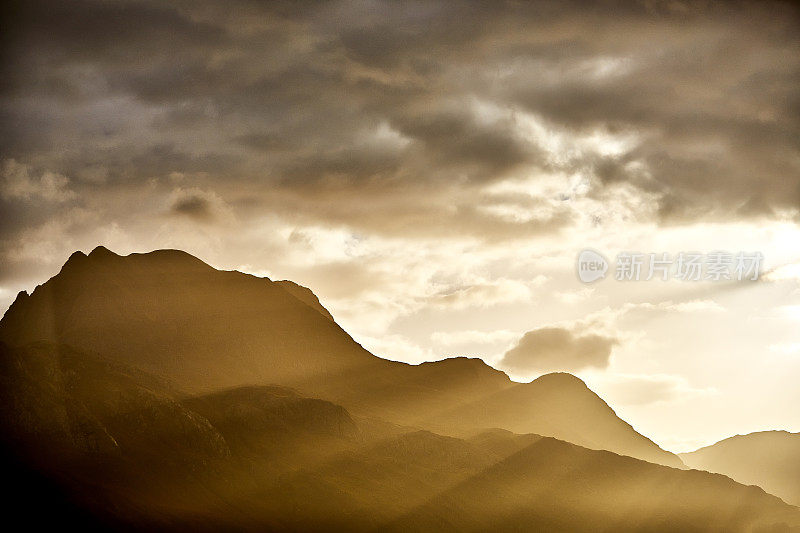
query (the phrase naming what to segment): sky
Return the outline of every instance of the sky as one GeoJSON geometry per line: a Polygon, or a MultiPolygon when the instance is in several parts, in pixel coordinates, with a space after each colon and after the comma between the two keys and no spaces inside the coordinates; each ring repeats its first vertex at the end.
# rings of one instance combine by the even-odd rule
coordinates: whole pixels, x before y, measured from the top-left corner
{"type": "Polygon", "coordinates": [[[415,363],[461,355],[481,358],[522,382],[556,369],[576,373],[634,427],[671,451],[687,451],[733,435],[768,429],[800,430],[800,64],[800,11],[790,2],[641,1],[399,2],[119,1],[5,3],[0,38],[0,309],[54,274],[74,250],[88,251],[101,244],[120,254],[163,248],[181,248],[216,266],[308,285],[354,338],[378,356],[415,363]],[[615,280],[616,257],[622,253],[710,254],[721,251],[763,254],[759,280],[615,280]],[[611,263],[605,278],[586,285],[576,275],[576,258],[583,249],[597,250],[611,263]]]}

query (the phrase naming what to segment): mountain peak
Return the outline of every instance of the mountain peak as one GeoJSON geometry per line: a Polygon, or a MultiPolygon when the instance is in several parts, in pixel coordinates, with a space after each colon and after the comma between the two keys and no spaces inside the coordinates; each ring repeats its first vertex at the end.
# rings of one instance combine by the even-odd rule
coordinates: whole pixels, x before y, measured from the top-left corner
{"type": "Polygon", "coordinates": [[[99,245],[89,253],[75,252],[57,275],[36,288],[29,297],[20,297],[0,321],[0,339],[14,345],[43,341],[67,344],[91,353],[107,354],[109,358],[164,377],[189,392],[203,393],[218,388],[265,383],[294,384],[325,373],[343,373],[344,369],[370,364],[373,356],[361,348],[340,328],[331,326],[333,320],[309,290],[291,287],[239,272],[218,270],[187,252],[171,249],[121,255],[99,245]]]}
{"type": "Polygon", "coordinates": [[[144,253],[133,253],[126,257],[131,258],[137,258],[142,261],[172,265],[201,266],[208,269],[213,269],[211,266],[195,256],[182,250],[174,249],[160,249],[144,253]]]}
{"type": "Polygon", "coordinates": [[[77,265],[83,264],[86,259],[87,259],[87,255],[81,251],[74,251],[69,257],[60,270],[63,272],[72,268],[77,265]]]}
{"type": "Polygon", "coordinates": [[[459,356],[455,357],[449,357],[441,360],[424,362],[417,366],[439,374],[448,376],[448,379],[453,379],[459,376],[480,376],[484,378],[498,380],[502,383],[508,382],[508,377],[504,372],[489,365],[482,359],[475,357],[459,356]]]}
{"type": "Polygon", "coordinates": [[[530,382],[530,384],[536,383],[540,385],[558,386],[558,387],[562,386],[566,387],[569,386],[573,387],[577,386],[588,389],[588,387],[582,379],[570,373],[564,372],[553,372],[538,377],[530,382]]]}
{"type": "Polygon", "coordinates": [[[159,249],[142,253],[131,253],[127,255],[120,255],[110,250],[104,246],[100,245],[95,248],[86,256],[81,252],[75,252],[69,259],[74,263],[81,263],[83,259],[89,259],[91,264],[105,264],[110,261],[121,266],[126,265],[130,266],[137,265],[158,266],[158,268],[170,268],[178,267],[182,269],[187,267],[211,269],[210,265],[191,254],[182,250],[174,249],[159,249]]]}
{"type": "MultiPolygon", "coordinates": [[[[101,245],[99,245],[92,250],[88,256],[90,258],[94,258],[94,259],[98,258],[113,257],[119,257],[119,255],[111,251],[107,248],[101,245]]],[[[76,252],[77,254],[82,252],[76,252]]]]}
{"type": "Polygon", "coordinates": [[[20,307],[25,305],[25,301],[31,296],[25,290],[21,290],[17,295],[15,299],[10,306],[8,310],[9,311],[12,309],[20,307]]]}
{"type": "Polygon", "coordinates": [[[689,453],[680,454],[686,465],[692,468],[723,474],[743,484],[756,485],[794,505],[800,505],[800,441],[800,434],[782,430],[765,430],[742,435],[735,435],[689,453]]]}
{"type": "Polygon", "coordinates": [[[694,451],[697,452],[717,447],[743,444],[774,439],[782,439],[795,437],[800,438],[800,433],[793,433],[786,430],[764,430],[743,434],[737,434],[719,441],[713,444],[694,451]]]}
{"type": "Polygon", "coordinates": [[[72,261],[79,261],[86,258],[87,256],[86,254],[79,250],[74,252],[73,252],[68,259],[67,262],[68,263],[72,261]]]}
{"type": "Polygon", "coordinates": [[[101,271],[115,276],[122,272],[131,272],[136,271],[141,273],[143,269],[155,272],[173,271],[177,273],[189,270],[212,269],[206,263],[194,256],[184,251],[172,249],[164,249],[143,253],[133,253],[126,255],[121,255],[101,245],[94,248],[88,255],[81,251],[74,252],[62,266],[60,273],[68,276],[87,274],[95,275],[101,271]]]}
{"type": "Polygon", "coordinates": [[[481,358],[464,356],[455,356],[453,357],[447,357],[444,359],[436,361],[431,361],[420,363],[425,364],[437,363],[441,364],[462,365],[484,366],[488,366],[481,358]]]}

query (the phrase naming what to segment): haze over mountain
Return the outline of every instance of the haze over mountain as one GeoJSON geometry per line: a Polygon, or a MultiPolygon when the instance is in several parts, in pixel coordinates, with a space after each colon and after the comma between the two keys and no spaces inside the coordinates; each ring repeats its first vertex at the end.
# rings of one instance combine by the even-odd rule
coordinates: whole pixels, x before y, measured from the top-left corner
{"type": "Polygon", "coordinates": [[[367,352],[336,324],[311,291],[290,282],[276,282],[233,271],[218,271],[189,254],[171,249],[122,257],[100,246],[87,255],[76,251],[55,277],[35,289],[31,295],[22,292],[0,322],[0,340],[14,346],[40,342],[68,345],[169,380],[184,394],[209,393],[233,387],[272,384],[294,387],[305,394],[338,402],[359,415],[376,417],[460,436],[478,428],[501,427],[520,433],[537,433],[561,438],[589,447],[609,450],[669,466],[682,467],[681,460],[636,432],[580,380],[568,374],[550,374],[526,384],[514,383],[503,373],[476,359],[457,358],[415,366],[382,359],[367,352]]]}
{"type": "Polygon", "coordinates": [[[0,3],[0,471],[3,475],[3,530],[253,532],[379,531],[800,533],[800,90],[800,2],[789,0],[324,0],[8,0],[0,3]],[[722,438],[757,429],[787,430],[739,436],[696,450],[722,438]]]}
{"type": "Polygon", "coordinates": [[[376,530],[441,531],[597,531],[599,525],[610,530],[675,531],[786,531],[800,527],[800,511],[755,487],[745,487],[721,475],[670,468],[607,452],[591,450],[547,437],[492,430],[461,439],[356,416],[328,401],[303,397],[281,386],[242,387],[180,399],[163,380],[136,369],[61,345],[38,343],[21,349],[0,344],[0,383],[2,387],[0,431],[10,454],[3,454],[7,485],[16,487],[6,515],[46,527],[77,525],[129,530],[242,531],[376,530]]]}
{"type": "Polygon", "coordinates": [[[793,505],[800,506],[800,433],[792,433],[785,431],[764,431],[741,435],[737,435],[689,453],[679,454],[686,465],[693,468],[724,474],[741,483],[757,485],[793,505]]]}
{"type": "Polygon", "coordinates": [[[577,377],[563,373],[550,373],[528,383],[516,383],[478,359],[459,358],[414,365],[385,360],[368,353],[345,333],[310,290],[288,281],[276,282],[236,272],[219,271],[184,252],[165,250],[122,257],[99,246],[87,256],[77,251],[56,276],[28,294],[22,292],[0,322],[0,428],[9,483],[19,488],[9,503],[16,513],[29,514],[31,504],[59,511],[32,520],[43,527],[69,521],[118,529],[209,530],[309,530],[596,531],[599,523],[609,530],[676,531],[789,531],[800,527],[800,511],[758,487],[747,487],[719,474],[687,470],[680,460],[635,431],[577,377]]]}
{"type": "MultiPolygon", "coordinates": [[[[576,373],[623,418],[667,449],[690,450],[749,428],[774,427],[800,432],[800,387],[800,255],[800,118],[797,86],[800,79],[800,3],[789,0],[542,0],[501,2],[356,0],[313,2],[234,0],[6,0],[0,7],[0,310],[6,311],[17,295],[54,275],[76,248],[88,253],[99,242],[120,253],[178,247],[220,268],[293,281],[312,289],[354,340],[379,357],[415,364],[457,354],[478,356],[520,382],[558,370],[576,373]],[[719,258],[717,275],[744,256],[761,258],[759,280],[727,283],[704,267],[690,284],[678,258],[690,253],[719,258]],[[585,286],[576,274],[576,258],[589,246],[610,262],[605,279],[585,286]],[[641,280],[618,280],[615,264],[642,253],[641,280]],[[549,340],[553,350],[527,350],[549,340]]],[[[187,374],[189,385],[212,391],[216,380],[240,381],[229,366],[227,376],[187,374]]],[[[288,283],[278,286],[303,301],[308,294],[288,283]]]]}

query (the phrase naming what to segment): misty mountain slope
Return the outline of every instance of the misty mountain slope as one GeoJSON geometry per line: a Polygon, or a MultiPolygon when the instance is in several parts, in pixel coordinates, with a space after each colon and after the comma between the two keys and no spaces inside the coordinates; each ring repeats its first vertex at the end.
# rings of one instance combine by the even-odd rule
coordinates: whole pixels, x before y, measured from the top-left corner
{"type": "Polygon", "coordinates": [[[283,471],[322,460],[349,446],[361,446],[365,437],[346,410],[327,401],[302,397],[283,387],[254,387],[221,391],[206,396],[177,400],[181,393],[162,380],[145,372],[61,345],[38,343],[16,348],[0,342],[0,446],[19,487],[39,478],[41,492],[54,485],[48,496],[57,500],[36,500],[42,505],[65,510],[70,516],[98,519],[116,525],[171,527],[176,521],[190,529],[206,523],[210,516],[225,516],[237,523],[248,523],[245,516],[231,515],[230,501],[222,496],[272,482],[283,471]]]}
{"type": "Polygon", "coordinates": [[[314,293],[309,289],[288,280],[282,280],[280,281],[274,282],[293,296],[307,305],[316,310],[325,317],[332,321],[335,319],[333,317],[330,313],[320,302],[314,293]]]}
{"type": "Polygon", "coordinates": [[[580,379],[568,373],[550,373],[525,384],[519,384],[441,415],[438,419],[456,421],[465,416],[472,417],[473,423],[485,427],[495,426],[519,433],[529,433],[531,428],[536,428],[536,433],[553,437],[593,449],[608,449],[605,443],[615,442],[613,451],[668,466],[679,468],[685,467],[678,457],[661,449],[648,439],[635,431],[628,423],[618,417],[610,407],[580,379]]]}
{"type": "Polygon", "coordinates": [[[784,431],[766,431],[734,436],[693,452],[680,454],[686,465],[690,467],[724,474],[743,484],[754,484],[794,505],[800,506],[800,433],[792,433],[784,431]]]}
{"type": "Polygon", "coordinates": [[[292,476],[284,476],[269,492],[282,494],[286,498],[270,509],[270,514],[287,517],[288,522],[302,525],[301,529],[325,528],[332,518],[335,524],[343,516],[350,517],[347,529],[370,530],[395,519],[444,489],[468,478],[502,458],[459,439],[439,435],[425,431],[416,431],[387,439],[341,454],[317,465],[304,467],[292,476]],[[337,502],[338,510],[329,509],[329,502],[337,502]]]}
{"type": "Polygon", "coordinates": [[[3,439],[27,447],[41,447],[55,457],[71,457],[83,455],[124,459],[131,462],[141,461],[153,465],[193,468],[208,461],[227,457],[230,451],[224,440],[206,419],[187,409],[172,397],[172,391],[158,379],[136,370],[112,363],[63,345],[40,343],[21,348],[0,344],[0,381],[3,439]],[[171,454],[163,454],[160,449],[170,447],[171,454]]]}
{"type": "Polygon", "coordinates": [[[277,529],[295,530],[402,531],[742,531],[789,531],[788,527],[800,527],[800,511],[755,487],[745,487],[723,476],[703,472],[672,469],[607,452],[591,450],[546,437],[489,430],[466,441],[419,430],[339,454],[327,460],[278,477],[274,483],[248,485],[252,491],[236,500],[250,517],[262,517],[277,529]]]}
{"type": "Polygon", "coordinates": [[[38,494],[36,498],[19,502],[14,512],[22,516],[35,505],[43,509],[65,509],[65,515],[52,517],[55,522],[70,519],[117,523],[121,515],[133,516],[152,513],[153,504],[176,494],[188,494],[185,487],[218,474],[222,466],[230,460],[230,450],[221,434],[203,417],[183,407],[173,396],[174,390],[159,379],[132,368],[62,345],[38,343],[23,347],[12,347],[0,342],[0,435],[4,462],[10,462],[15,478],[6,478],[10,486],[27,487],[38,494]],[[31,485],[37,478],[42,485],[37,490],[31,485]]]}
{"type": "Polygon", "coordinates": [[[337,447],[343,442],[355,441],[360,435],[358,426],[347,410],[340,406],[324,400],[302,397],[292,390],[280,387],[244,387],[186,399],[181,404],[207,419],[223,436],[236,456],[274,457],[298,455],[302,451],[306,454],[319,455],[317,448],[323,445],[328,448],[337,447]],[[303,449],[310,445],[310,450],[303,449]]]}
{"type": "MultiPolygon", "coordinates": [[[[456,357],[434,362],[428,362],[417,365],[399,364],[370,373],[345,377],[341,383],[340,392],[332,391],[336,396],[336,400],[349,406],[363,406],[374,414],[396,422],[424,427],[434,426],[435,431],[445,429],[436,425],[434,413],[464,405],[484,396],[506,389],[515,385],[506,374],[489,366],[483,360],[475,358],[456,357]]],[[[471,416],[465,416],[456,424],[462,429],[473,429],[471,416]]]]}
{"type": "MultiPolygon", "coordinates": [[[[518,435],[497,428],[463,439],[422,431],[407,431],[370,421],[363,424],[341,406],[276,386],[242,387],[177,400],[172,386],[145,372],[61,345],[40,343],[24,347],[0,346],[0,409],[4,445],[21,458],[30,459],[35,473],[58,484],[77,514],[93,516],[117,528],[193,531],[244,530],[260,531],[383,530],[389,525],[411,530],[447,529],[520,530],[552,529],[591,530],[661,530],[668,526],[689,531],[696,524],[737,532],[755,524],[800,524],[799,512],[755,487],[746,488],[721,475],[672,469],[605,452],[599,452],[536,435],[518,435]]],[[[36,501],[49,509],[50,499],[36,501]]]]}
{"type": "Polygon", "coordinates": [[[603,451],[589,450],[566,442],[544,437],[439,495],[395,521],[389,530],[404,531],[696,531],[790,531],[800,527],[800,511],[755,487],[745,487],[723,476],[694,471],[676,470],[603,451]]]}
{"type": "Polygon", "coordinates": [[[638,434],[618,418],[597,396],[588,395],[582,382],[563,379],[555,386],[543,386],[542,381],[520,386],[479,359],[455,358],[416,366],[377,358],[360,346],[334,322],[310,290],[289,282],[276,282],[236,272],[218,271],[187,253],[170,249],[121,257],[100,246],[87,255],[76,251],[57,274],[30,294],[21,293],[0,322],[0,340],[16,346],[43,341],[69,345],[166,379],[190,396],[244,386],[275,384],[292,387],[307,396],[326,399],[345,406],[354,414],[455,434],[498,425],[518,432],[550,435],[678,467],[681,461],[638,434]],[[588,425],[581,422],[580,409],[589,409],[595,416],[588,425]],[[575,393],[582,398],[573,402],[565,400],[575,393]],[[575,410],[563,408],[576,402],[575,410]]]}

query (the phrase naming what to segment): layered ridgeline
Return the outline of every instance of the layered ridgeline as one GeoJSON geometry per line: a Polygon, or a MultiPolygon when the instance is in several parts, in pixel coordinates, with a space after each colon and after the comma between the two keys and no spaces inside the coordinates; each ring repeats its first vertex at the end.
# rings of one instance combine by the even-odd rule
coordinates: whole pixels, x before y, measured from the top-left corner
{"type": "Polygon", "coordinates": [[[724,474],[742,483],[756,485],[794,505],[800,506],[800,433],[792,433],[785,431],[765,431],[742,435],[737,435],[689,453],[679,454],[688,467],[724,474]]]}
{"type": "Polygon", "coordinates": [[[681,460],[638,433],[580,380],[568,374],[550,374],[526,384],[518,384],[478,359],[457,358],[415,366],[381,359],[366,351],[338,326],[310,290],[287,281],[277,282],[233,271],[219,271],[185,252],[170,250],[120,256],[100,246],[87,255],[76,251],[57,275],[28,294],[21,292],[0,323],[0,340],[14,347],[41,342],[67,345],[168,380],[184,395],[209,393],[239,386],[272,384],[292,387],[307,395],[337,402],[360,416],[370,416],[453,435],[463,435],[480,428],[499,427],[519,433],[537,433],[670,466],[682,467],[681,460]]]}
{"type": "Polygon", "coordinates": [[[456,438],[357,416],[329,401],[304,397],[291,390],[275,386],[244,386],[182,398],[167,382],[144,371],[63,345],[40,343],[16,348],[0,343],[0,433],[6,449],[0,456],[6,486],[13,488],[4,498],[6,519],[24,521],[31,530],[80,525],[124,530],[241,531],[672,531],[779,532],[800,528],[800,511],[757,487],[742,485],[722,475],[667,467],[534,434],[519,435],[496,429],[456,438]]]}

